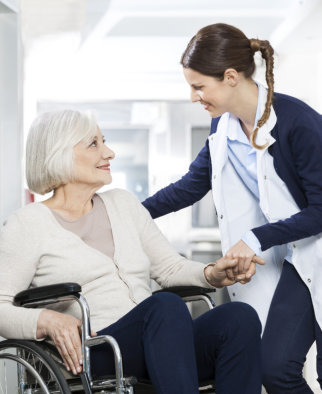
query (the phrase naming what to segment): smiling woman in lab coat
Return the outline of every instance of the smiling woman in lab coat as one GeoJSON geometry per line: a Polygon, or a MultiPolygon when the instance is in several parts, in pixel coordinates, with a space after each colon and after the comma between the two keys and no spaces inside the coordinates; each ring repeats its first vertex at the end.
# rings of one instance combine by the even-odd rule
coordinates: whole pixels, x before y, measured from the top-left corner
{"type": "Polygon", "coordinates": [[[303,394],[312,392],[302,376],[303,365],[309,348],[316,341],[318,352],[317,364],[320,386],[322,382],[322,238],[322,116],[296,98],[274,92],[273,61],[273,50],[268,41],[249,39],[237,28],[224,24],[215,24],[203,28],[192,38],[181,58],[181,62],[186,80],[191,87],[191,101],[201,103],[212,118],[210,134],[204,146],[183,177],[142,202],[155,218],[191,205],[200,199],[211,189],[221,232],[223,254],[228,258],[239,258],[238,268],[226,271],[231,278],[248,271],[255,263],[257,256],[264,258],[266,265],[257,267],[257,273],[249,284],[242,286],[239,282],[229,288],[231,300],[248,302],[256,309],[265,328],[263,335],[263,382],[269,394],[303,394]],[[266,63],[267,88],[251,79],[255,69],[254,55],[259,50],[266,63]]]}

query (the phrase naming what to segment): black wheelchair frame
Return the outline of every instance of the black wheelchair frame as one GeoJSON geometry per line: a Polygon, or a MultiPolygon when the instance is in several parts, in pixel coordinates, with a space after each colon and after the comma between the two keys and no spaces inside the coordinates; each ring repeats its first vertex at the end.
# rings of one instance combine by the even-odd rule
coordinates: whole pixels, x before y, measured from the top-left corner
{"type": "MultiPolygon", "coordinates": [[[[123,371],[122,357],[120,349],[116,341],[113,337],[106,335],[94,337],[90,337],[90,319],[89,307],[85,298],[81,293],[81,286],[76,283],[62,283],[25,290],[16,295],[14,299],[14,305],[29,308],[42,307],[60,302],[75,301],[80,305],[82,316],[82,338],[83,372],[76,376],[67,371],[56,348],[46,341],[35,341],[10,339],[0,342],[0,360],[11,360],[17,363],[17,394],[51,394],[60,393],[64,394],[79,393],[91,394],[96,393],[135,394],[154,394],[153,386],[149,382],[139,381],[135,376],[125,377],[123,371]],[[90,353],[91,347],[108,342],[114,352],[115,376],[108,376],[97,379],[93,379],[91,372],[90,353]]],[[[216,291],[207,288],[184,286],[182,287],[174,287],[158,290],[154,292],[172,292],[182,297],[185,302],[198,301],[204,301],[210,310],[216,306],[209,293],[216,291]]],[[[199,390],[203,393],[214,393],[212,382],[205,382],[199,390]]]]}

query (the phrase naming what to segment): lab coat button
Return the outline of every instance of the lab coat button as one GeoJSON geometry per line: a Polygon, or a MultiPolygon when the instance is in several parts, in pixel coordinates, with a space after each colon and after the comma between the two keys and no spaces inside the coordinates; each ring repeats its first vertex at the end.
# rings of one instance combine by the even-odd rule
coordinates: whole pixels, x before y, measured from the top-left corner
{"type": "Polygon", "coordinates": [[[294,247],[292,248],[296,248],[296,244],[291,245],[294,247]]]}
{"type": "Polygon", "coordinates": [[[235,296],[237,294],[233,293],[232,292],[232,296],[235,296]]]}
{"type": "Polygon", "coordinates": [[[214,173],[213,177],[214,181],[216,179],[216,175],[214,173]]]}
{"type": "Polygon", "coordinates": [[[223,219],[223,215],[220,215],[220,219],[223,219]]]}
{"type": "Polygon", "coordinates": [[[306,280],[310,283],[311,283],[311,279],[309,278],[306,280]]]}
{"type": "Polygon", "coordinates": [[[268,179],[267,178],[266,174],[265,176],[264,174],[264,180],[268,179]]]}

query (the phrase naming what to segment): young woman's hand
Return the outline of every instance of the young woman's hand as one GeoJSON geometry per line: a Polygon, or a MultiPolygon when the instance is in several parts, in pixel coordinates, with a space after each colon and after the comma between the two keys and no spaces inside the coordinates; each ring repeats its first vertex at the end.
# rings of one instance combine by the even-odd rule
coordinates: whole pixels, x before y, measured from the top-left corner
{"type": "MultiPolygon", "coordinates": [[[[52,310],[44,309],[39,316],[37,324],[37,340],[48,336],[53,342],[61,356],[68,371],[71,370],[75,374],[82,372],[82,355],[81,330],[81,321],[70,315],[60,313],[52,310]]],[[[96,336],[96,332],[92,332],[91,335],[96,336]]]]}
{"type": "MultiPolygon", "coordinates": [[[[235,280],[240,283],[243,284],[249,283],[256,272],[256,263],[252,261],[248,269],[245,274],[240,274],[236,275],[235,280]]],[[[231,278],[231,272],[230,270],[228,274],[226,270],[227,277],[231,278]]]]}
{"type": "Polygon", "coordinates": [[[204,270],[204,274],[206,279],[209,283],[217,288],[221,288],[227,286],[229,286],[236,283],[236,279],[230,279],[227,275],[227,269],[232,269],[238,264],[238,260],[227,259],[226,257],[222,257],[213,264],[206,266],[204,270]]]}
{"type": "Polygon", "coordinates": [[[238,263],[231,268],[228,268],[226,271],[228,278],[232,280],[235,279],[238,281],[247,283],[256,272],[256,264],[264,265],[265,261],[261,258],[255,255],[254,251],[245,243],[241,240],[230,248],[224,257],[225,257],[230,261],[237,261],[238,263]]]}

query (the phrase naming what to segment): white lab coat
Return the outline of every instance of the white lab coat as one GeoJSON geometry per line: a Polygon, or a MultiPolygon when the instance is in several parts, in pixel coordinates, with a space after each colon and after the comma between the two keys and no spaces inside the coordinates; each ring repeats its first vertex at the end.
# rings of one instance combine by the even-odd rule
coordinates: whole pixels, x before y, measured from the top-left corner
{"type": "MultiPolygon", "coordinates": [[[[209,148],[212,165],[212,190],[214,202],[218,216],[219,227],[221,234],[223,255],[227,252],[229,248],[239,241],[244,233],[253,228],[269,222],[285,219],[299,211],[298,207],[283,181],[277,175],[273,165],[273,159],[266,148],[262,150],[257,150],[257,170],[260,204],[254,197],[237,174],[234,168],[228,159],[227,148],[227,133],[230,123],[238,121],[227,113],[222,115],[217,127],[217,131],[209,136],[209,148]]],[[[238,283],[228,288],[232,301],[243,301],[254,307],[258,314],[264,329],[270,304],[280,276],[284,258],[287,254],[287,245],[272,247],[261,254],[267,265],[261,266],[257,265],[257,272],[250,283],[243,285],[238,283]]],[[[291,243],[293,251],[292,261],[302,279],[310,291],[318,324],[322,327],[322,234],[291,243]]],[[[276,141],[270,134],[276,123],[276,115],[272,107],[269,119],[259,131],[257,141],[260,146],[268,141],[268,147],[276,141]]],[[[266,89],[260,85],[261,103],[266,104],[266,89]]]]}

